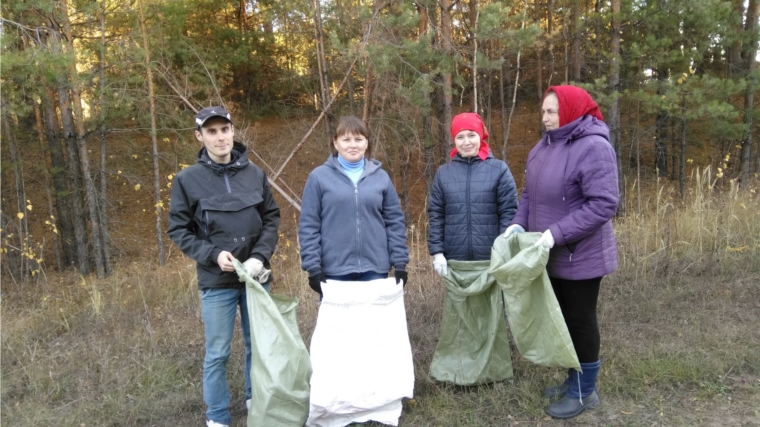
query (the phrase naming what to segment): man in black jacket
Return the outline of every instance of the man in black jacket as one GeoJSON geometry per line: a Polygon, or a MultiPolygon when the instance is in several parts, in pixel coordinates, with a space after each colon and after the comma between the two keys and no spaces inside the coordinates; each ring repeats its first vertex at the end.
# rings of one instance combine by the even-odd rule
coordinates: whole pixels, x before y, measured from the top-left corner
{"type": "Polygon", "coordinates": [[[251,390],[250,375],[251,347],[245,289],[234,270],[233,259],[241,260],[248,273],[269,291],[269,260],[277,244],[280,212],[271,192],[266,175],[260,168],[248,161],[246,146],[233,141],[234,129],[229,113],[221,107],[209,107],[201,110],[196,116],[196,137],[203,145],[198,154],[197,163],[179,172],[172,185],[168,235],[183,253],[196,261],[206,342],[203,369],[203,394],[207,409],[207,427],[227,427],[231,421],[229,409],[230,397],[226,376],[226,363],[229,358],[237,306],[241,313],[241,322],[246,350],[245,372],[246,390],[246,404],[250,408],[251,390]]]}

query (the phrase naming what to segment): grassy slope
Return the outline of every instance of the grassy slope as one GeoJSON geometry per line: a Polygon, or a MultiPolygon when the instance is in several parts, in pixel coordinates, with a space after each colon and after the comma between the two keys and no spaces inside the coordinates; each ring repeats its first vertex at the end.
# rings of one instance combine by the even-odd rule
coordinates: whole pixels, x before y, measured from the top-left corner
{"type": "MultiPolygon", "coordinates": [[[[603,365],[599,382],[604,405],[569,422],[547,420],[542,411],[549,401],[541,396],[542,386],[562,380],[559,370],[530,365],[513,350],[515,381],[467,389],[432,382],[426,375],[437,339],[444,294],[438,277],[433,274],[420,229],[411,230],[412,258],[406,302],[416,370],[415,400],[406,403],[401,426],[589,425],[760,425],[760,261],[758,257],[760,207],[753,193],[729,190],[719,195],[696,179],[685,203],[672,200],[665,189],[644,204],[648,209],[617,222],[621,269],[604,280],[599,306],[603,365]]],[[[4,282],[2,305],[2,424],[9,426],[131,426],[202,425],[204,412],[200,383],[203,352],[203,336],[193,264],[174,250],[167,266],[161,268],[141,262],[118,264],[116,274],[102,281],[73,274],[53,275],[36,287],[22,288],[4,282]]],[[[302,301],[299,311],[300,328],[307,341],[314,326],[317,304],[300,269],[294,242],[284,235],[273,263],[277,281],[274,292],[298,296],[302,301]]],[[[229,368],[233,402],[234,426],[245,426],[245,412],[242,403],[242,343],[237,334],[229,368]]]]}

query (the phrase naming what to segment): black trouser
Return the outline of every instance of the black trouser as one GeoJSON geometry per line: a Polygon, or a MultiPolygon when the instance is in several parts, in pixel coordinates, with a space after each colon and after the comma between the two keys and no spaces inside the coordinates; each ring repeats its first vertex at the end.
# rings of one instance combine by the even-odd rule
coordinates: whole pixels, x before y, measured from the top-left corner
{"type": "Polygon", "coordinates": [[[569,280],[550,277],[551,283],[567,326],[580,363],[592,363],[599,360],[600,342],[600,336],[597,319],[596,309],[600,285],[602,277],[585,280],[569,280]]]}

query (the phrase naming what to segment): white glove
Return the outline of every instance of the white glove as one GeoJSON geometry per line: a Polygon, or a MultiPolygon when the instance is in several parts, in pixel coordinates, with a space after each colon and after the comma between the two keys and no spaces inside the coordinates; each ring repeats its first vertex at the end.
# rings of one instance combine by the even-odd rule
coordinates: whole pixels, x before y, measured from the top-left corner
{"type": "Polygon", "coordinates": [[[524,233],[525,231],[523,227],[518,224],[514,224],[509,226],[503,234],[503,237],[506,238],[515,233],[524,233]]]}
{"type": "Polygon", "coordinates": [[[542,245],[548,249],[554,248],[553,247],[555,243],[553,236],[550,230],[547,229],[542,235],[540,239],[533,245],[537,247],[542,245]]]}
{"type": "Polygon", "coordinates": [[[260,283],[266,283],[271,273],[271,270],[265,269],[263,263],[259,260],[255,258],[250,258],[243,263],[244,269],[252,278],[260,283]]]}
{"type": "Polygon", "coordinates": [[[446,276],[448,272],[447,265],[447,261],[442,252],[434,255],[433,265],[434,269],[438,274],[442,276],[446,276]]]}

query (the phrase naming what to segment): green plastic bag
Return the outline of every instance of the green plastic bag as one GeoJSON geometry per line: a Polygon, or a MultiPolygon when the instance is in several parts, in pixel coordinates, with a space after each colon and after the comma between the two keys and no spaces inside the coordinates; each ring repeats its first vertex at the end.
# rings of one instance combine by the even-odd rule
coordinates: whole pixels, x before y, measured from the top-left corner
{"type": "Polygon", "coordinates": [[[501,292],[493,277],[488,274],[489,261],[463,261],[449,260],[448,265],[448,273],[443,279],[447,290],[444,306],[441,333],[430,368],[430,376],[439,381],[469,386],[505,380],[513,377],[512,363],[504,318],[504,312],[501,292]]]}
{"type": "Polygon", "coordinates": [[[507,314],[514,341],[518,350],[523,357],[537,364],[552,367],[581,368],[560,308],[545,269],[549,256],[549,250],[543,246],[535,247],[534,243],[541,237],[541,233],[515,233],[506,239],[500,235],[494,242],[489,273],[498,283],[505,297],[507,314]]]}
{"type": "Polygon", "coordinates": [[[251,368],[252,398],[247,420],[247,427],[302,427],[306,421],[309,413],[309,383],[312,370],[308,352],[298,330],[296,316],[297,299],[279,295],[271,295],[257,282],[248,275],[237,259],[234,263],[236,273],[246,282],[246,295],[251,335],[252,355],[251,368]]]}

